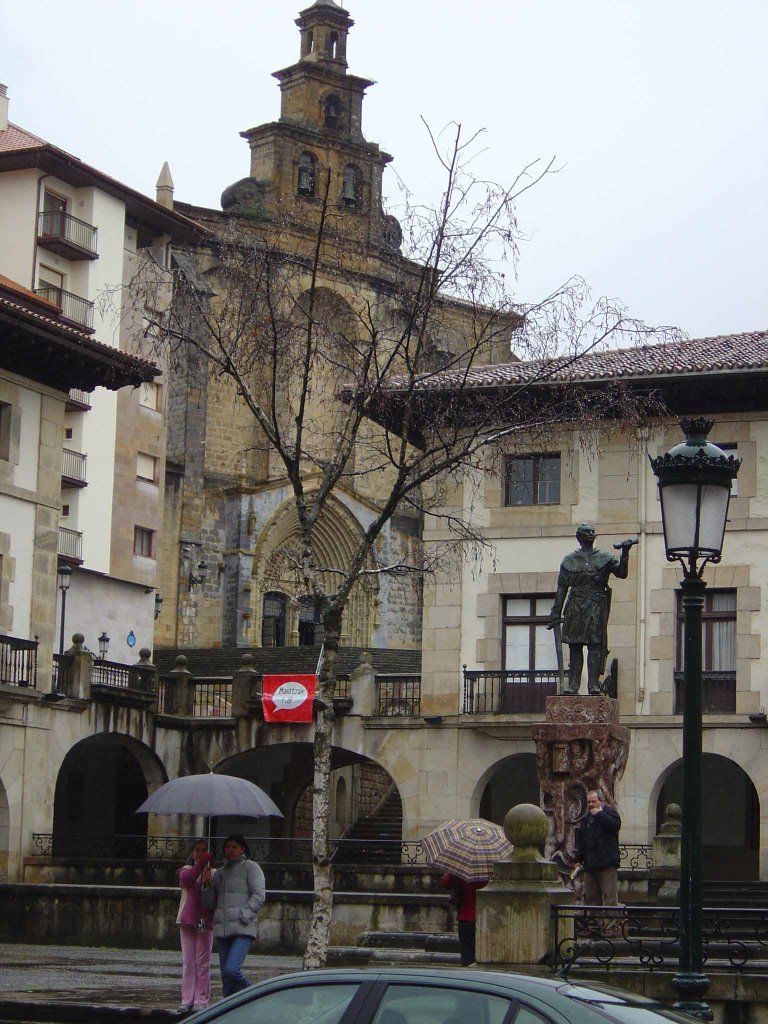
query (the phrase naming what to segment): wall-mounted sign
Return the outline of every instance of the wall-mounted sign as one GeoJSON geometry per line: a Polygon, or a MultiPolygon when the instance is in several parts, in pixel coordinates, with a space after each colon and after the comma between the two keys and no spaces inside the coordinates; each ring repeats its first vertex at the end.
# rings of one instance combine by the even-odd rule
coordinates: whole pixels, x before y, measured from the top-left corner
{"type": "Polygon", "coordinates": [[[132,629],[128,635],[126,640],[128,647],[132,648],[136,645],[137,639],[132,629]]]}

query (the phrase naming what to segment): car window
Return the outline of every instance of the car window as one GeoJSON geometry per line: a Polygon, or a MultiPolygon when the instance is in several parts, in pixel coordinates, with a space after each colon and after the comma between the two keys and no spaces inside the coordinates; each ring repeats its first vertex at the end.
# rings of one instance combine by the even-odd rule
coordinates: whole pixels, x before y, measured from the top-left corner
{"type": "Polygon", "coordinates": [[[391,985],[386,990],[371,1024],[502,1024],[510,1007],[510,1000],[499,996],[455,988],[433,986],[391,985]]]}
{"type": "Polygon", "coordinates": [[[234,1007],[216,1018],[216,1024],[339,1024],[344,1013],[359,988],[359,984],[319,985],[303,984],[274,991],[234,1007]]]}

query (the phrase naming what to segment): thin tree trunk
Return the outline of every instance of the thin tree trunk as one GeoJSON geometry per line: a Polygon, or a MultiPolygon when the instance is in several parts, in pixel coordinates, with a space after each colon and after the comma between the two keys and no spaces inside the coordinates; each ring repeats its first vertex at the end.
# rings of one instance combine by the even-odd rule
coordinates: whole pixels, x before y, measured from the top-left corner
{"type": "Polygon", "coordinates": [[[329,943],[333,909],[333,885],[329,835],[330,785],[334,715],[333,702],[336,674],[336,662],[339,640],[338,628],[329,632],[326,626],[323,663],[318,684],[318,704],[315,723],[314,746],[313,807],[313,867],[314,897],[312,919],[302,969],[309,970],[323,967],[326,962],[329,943]]]}

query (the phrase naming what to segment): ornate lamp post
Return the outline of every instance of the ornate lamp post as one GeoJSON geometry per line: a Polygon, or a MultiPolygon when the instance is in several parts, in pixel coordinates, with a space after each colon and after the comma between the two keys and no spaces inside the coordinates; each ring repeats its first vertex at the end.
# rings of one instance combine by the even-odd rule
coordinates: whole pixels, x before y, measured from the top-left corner
{"type": "Polygon", "coordinates": [[[68,564],[64,563],[58,567],[58,588],[61,593],[60,624],[60,635],[59,654],[63,656],[64,650],[66,608],[66,603],[67,593],[71,583],[72,569],[68,564]]]}
{"type": "Polygon", "coordinates": [[[678,998],[676,1007],[708,1021],[712,1020],[712,1011],[704,1000],[710,981],[703,973],[702,899],[702,613],[706,583],[701,579],[705,564],[720,562],[732,482],[738,472],[740,461],[706,440],[714,422],[702,418],[680,422],[686,440],[650,462],[658,482],[667,561],[680,561],[684,577],[682,583],[684,622],[683,739],[680,913],[680,967],[672,982],[678,998]]]}
{"type": "Polygon", "coordinates": [[[99,660],[104,661],[107,655],[111,638],[107,634],[104,630],[98,638],[99,654],[99,660]]]}

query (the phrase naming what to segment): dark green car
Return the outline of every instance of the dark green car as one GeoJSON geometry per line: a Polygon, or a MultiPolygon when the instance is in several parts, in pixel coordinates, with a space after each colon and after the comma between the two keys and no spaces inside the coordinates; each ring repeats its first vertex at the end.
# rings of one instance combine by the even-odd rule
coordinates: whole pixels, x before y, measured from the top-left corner
{"type": "Polygon", "coordinates": [[[599,985],[576,984],[560,979],[474,970],[408,969],[325,970],[285,975],[257,984],[189,1018],[190,1024],[384,1024],[671,1024],[690,1024],[694,1019],[633,995],[599,985]]]}

